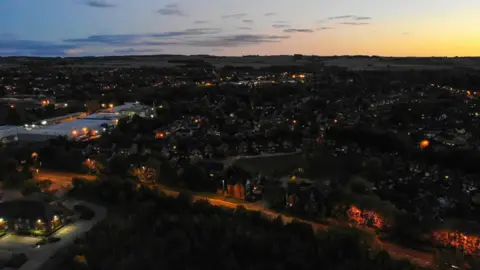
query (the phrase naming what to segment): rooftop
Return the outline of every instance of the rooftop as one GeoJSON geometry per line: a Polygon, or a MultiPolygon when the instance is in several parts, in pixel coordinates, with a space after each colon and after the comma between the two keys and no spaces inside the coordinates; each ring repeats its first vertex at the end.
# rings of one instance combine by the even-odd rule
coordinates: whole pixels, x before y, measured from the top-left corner
{"type": "Polygon", "coordinates": [[[115,113],[94,113],[96,114],[91,114],[82,118],[78,119],[79,120],[85,121],[86,120],[114,120],[120,118],[120,116],[115,113]]]}
{"type": "Polygon", "coordinates": [[[0,131],[7,130],[17,128],[20,126],[8,125],[2,125],[4,126],[0,126],[0,131]]]}

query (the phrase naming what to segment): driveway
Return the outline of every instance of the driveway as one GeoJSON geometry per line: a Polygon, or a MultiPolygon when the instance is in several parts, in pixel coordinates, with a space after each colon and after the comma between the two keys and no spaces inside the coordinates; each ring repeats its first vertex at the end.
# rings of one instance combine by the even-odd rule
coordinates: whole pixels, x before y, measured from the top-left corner
{"type": "Polygon", "coordinates": [[[57,231],[51,236],[61,238],[59,242],[43,245],[38,248],[32,247],[41,238],[14,236],[16,235],[8,235],[0,239],[0,249],[7,250],[17,253],[23,253],[27,256],[28,260],[19,270],[37,270],[55,254],[59,249],[67,247],[73,244],[74,240],[80,237],[89,230],[96,224],[105,218],[107,212],[105,208],[94,204],[81,201],[77,202],[91,208],[95,213],[93,220],[79,220],[74,223],[69,224],[57,231]]]}

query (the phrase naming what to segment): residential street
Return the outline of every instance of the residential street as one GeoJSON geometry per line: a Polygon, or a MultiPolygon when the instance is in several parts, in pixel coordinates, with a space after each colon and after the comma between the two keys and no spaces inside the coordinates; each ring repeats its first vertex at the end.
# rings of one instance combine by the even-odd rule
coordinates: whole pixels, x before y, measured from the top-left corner
{"type": "MultiPolygon", "coordinates": [[[[328,229],[328,225],[313,222],[295,217],[284,215],[266,208],[262,203],[252,203],[240,201],[227,200],[220,195],[216,194],[201,194],[201,195],[193,193],[193,200],[208,200],[213,205],[230,208],[235,208],[239,206],[243,206],[248,210],[261,212],[272,219],[281,216],[284,222],[290,222],[294,220],[300,221],[306,223],[311,224],[314,230],[323,230],[328,229]]],[[[381,242],[384,249],[390,253],[390,255],[398,259],[407,259],[418,265],[425,267],[433,265],[434,258],[432,254],[418,251],[406,248],[387,242],[381,242]]],[[[62,172],[57,173],[50,171],[48,172],[41,172],[40,175],[51,180],[55,183],[67,183],[68,177],[80,177],[90,179],[94,178],[90,175],[86,175],[70,174],[62,172]]],[[[224,161],[224,164],[228,164],[232,165],[236,160],[247,158],[257,158],[282,155],[295,154],[299,152],[293,152],[295,153],[268,154],[253,156],[242,156],[232,157],[224,161]]],[[[156,185],[157,188],[169,196],[177,197],[180,192],[161,185],[156,185]]],[[[27,269],[35,269],[33,268],[24,268],[27,269]]]]}
{"type": "MultiPolygon", "coordinates": [[[[94,204],[81,201],[76,202],[82,204],[94,210],[95,214],[94,218],[91,220],[78,220],[77,222],[67,225],[52,235],[54,237],[58,237],[61,239],[59,242],[47,244],[39,247],[39,249],[31,246],[41,239],[37,237],[36,241],[27,241],[22,245],[18,245],[10,250],[17,253],[23,253],[27,256],[28,260],[19,270],[38,270],[46,262],[58,251],[62,248],[66,248],[74,242],[74,240],[80,237],[89,230],[96,224],[105,218],[107,211],[105,208],[94,204]]],[[[0,247],[2,244],[3,238],[0,241],[0,247]]],[[[30,239],[34,237],[27,237],[30,239]]]]}

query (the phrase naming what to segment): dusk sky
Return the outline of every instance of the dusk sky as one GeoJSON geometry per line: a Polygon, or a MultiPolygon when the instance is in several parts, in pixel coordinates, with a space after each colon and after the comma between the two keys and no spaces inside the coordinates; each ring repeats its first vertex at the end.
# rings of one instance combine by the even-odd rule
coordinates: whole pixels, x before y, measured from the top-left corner
{"type": "Polygon", "coordinates": [[[176,2],[157,0],[0,0],[0,55],[65,56],[147,54],[194,54],[239,55],[253,54],[268,55],[291,54],[342,55],[426,56],[480,56],[480,0],[327,0],[180,0],[176,2]]]}

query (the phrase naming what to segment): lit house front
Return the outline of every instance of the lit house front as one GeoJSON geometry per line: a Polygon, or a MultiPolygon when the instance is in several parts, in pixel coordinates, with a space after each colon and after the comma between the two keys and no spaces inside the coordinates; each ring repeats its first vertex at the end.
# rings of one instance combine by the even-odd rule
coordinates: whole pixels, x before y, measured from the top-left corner
{"type": "Polygon", "coordinates": [[[61,227],[64,222],[64,211],[59,207],[39,200],[25,199],[17,200],[0,203],[0,230],[13,232],[23,234],[43,235],[56,230],[57,228],[61,227]]]}

